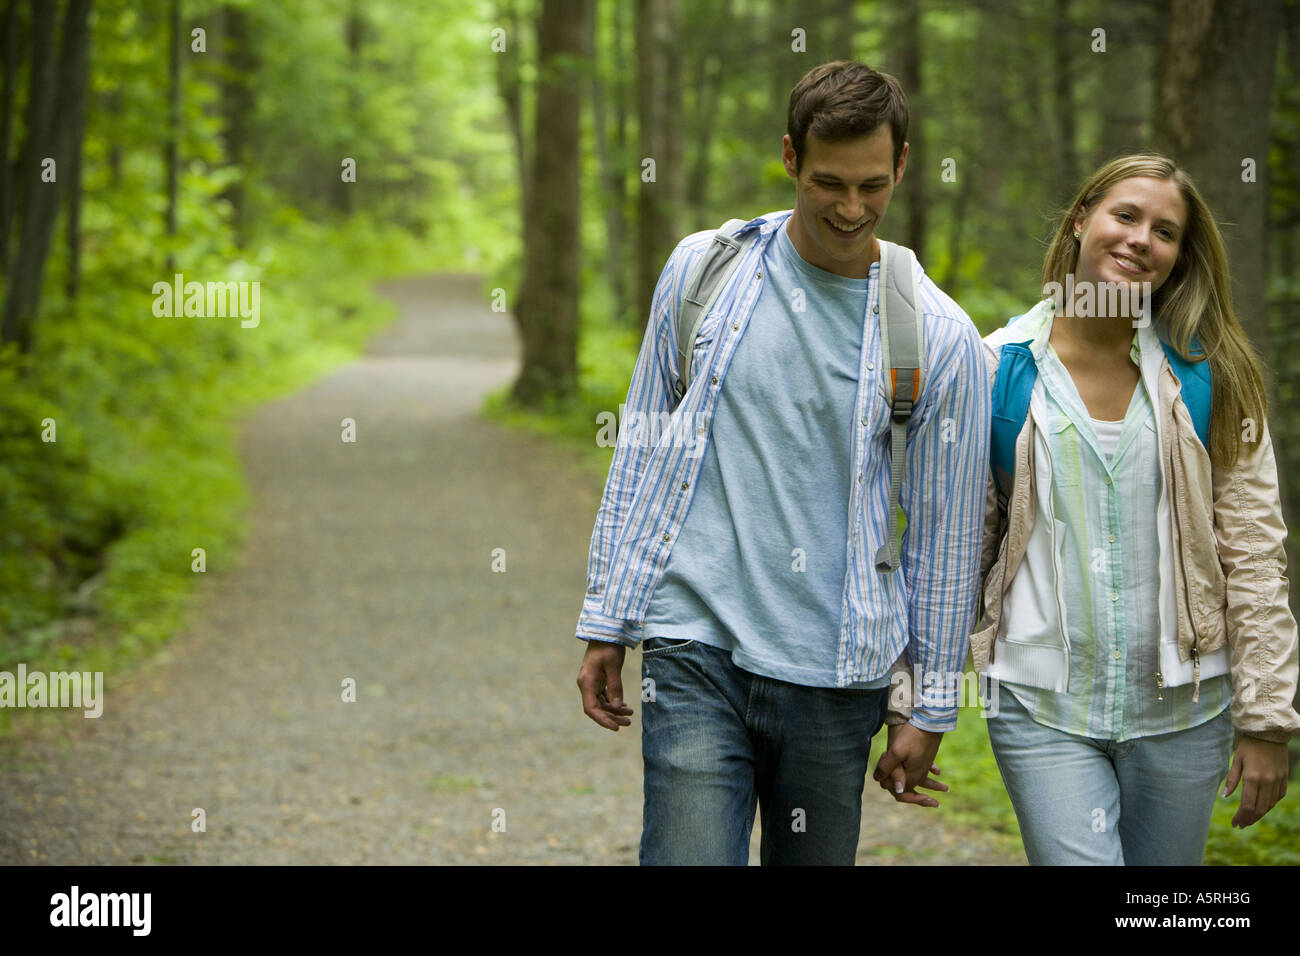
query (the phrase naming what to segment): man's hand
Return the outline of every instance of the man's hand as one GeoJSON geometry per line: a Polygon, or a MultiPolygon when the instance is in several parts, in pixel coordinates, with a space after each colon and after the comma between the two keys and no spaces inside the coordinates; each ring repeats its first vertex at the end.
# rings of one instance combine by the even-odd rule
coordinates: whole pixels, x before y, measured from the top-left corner
{"type": "Polygon", "coordinates": [[[1276,743],[1242,734],[1222,795],[1226,798],[1235,790],[1239,782],[1244,780],[1240,805],[1231,822],[1232,827],[1246,828],[1261,819],[1287,793],[1288,767],[1287,744],[1276,743]]]}
{"type": "Polygon", "coordinates": [[[590,639],[576,681],[580,690],[585,714],[601,726],[614,731],[631,724],[630,715],[634,712],[622,702],[621,670],[627,648],[620,644],[590,639]]]}
{"type": "Polygon", "coordinates": [[[896,801],[928,807],[939,807],[938,801],[932,797],[916,793],[915,787],[947,792],[949,787],[928,774],[940,775],[940,769],[933,763],[944,734],[924,731],[909,724],[889,726],[887,748],[880,758],[873,775],[883,788],[891,791],[896,801]]]}

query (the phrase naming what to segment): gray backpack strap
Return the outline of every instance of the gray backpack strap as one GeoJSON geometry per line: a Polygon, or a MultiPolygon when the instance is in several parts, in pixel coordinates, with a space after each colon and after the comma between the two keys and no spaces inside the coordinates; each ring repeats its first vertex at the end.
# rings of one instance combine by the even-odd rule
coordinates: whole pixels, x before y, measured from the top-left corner
{"type": "Polygon", "coordinates": [[[924,377],[922,320],[919,312],[915,257],[911,249],[880,239],[879,290],[877,294],[882,352],[882,363],[887,393],[891,402],[891,476],[887,538],[876,554],[876,571],[889,574],[901,565],[898,543],[898,516],[902,479],[906,464],[906,437],[908,421],[920,397],[921,382],[924,377]]]}
{"type": "Polygon", "coordinates": [[[732,218],[719,228],[701,260],[687,280],[677,316],[677,350],[680,378],[676,385],[676,395],[678,402],[685,394],[690,382],[690,368],[694,342],[704,318],[742,258],[740,254],[748,243],[758,236],[758,230],[744,240],[735,239],[735,235],[748,221],[732,218]]]}

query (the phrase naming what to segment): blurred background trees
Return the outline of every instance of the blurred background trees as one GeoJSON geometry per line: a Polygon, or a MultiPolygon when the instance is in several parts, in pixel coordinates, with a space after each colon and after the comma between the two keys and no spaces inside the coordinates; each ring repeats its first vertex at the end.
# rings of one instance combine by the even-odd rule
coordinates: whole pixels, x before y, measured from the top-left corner
{"type": "Polygon", "coordinates": [[[789,89],[806,70],[831,58],[854,57],[899,76],[913,104],[908,167],[881,234],[914,247],[927,270],[987,332],[1035,300],[1049,222],[1088,171],[1118,153],[1155,147],[1172,153],[1193,175],[1225,228],[1241,318],[1268,368],[1273,430],[1290,525],[1300,522],[1300,421],[1294,420],[1300,371],[1300,0],[440,0],[0,0],[0,591],[0,624],[15,642],[65,613],[68,598],[115,564],[104,555],[154,520],[170,494],[194,503],[200,467],[176,464],[162,486],[131,443],[155,435],[159,455],[176,454],[230,398],[234,381],[283,380],[284,362],[325,341],[358,341],[374,307],[367,285],[377,274],[433,268],[473,271],[516,318],[523,347],[520,377],[496,405],[561,417],[589,441],[595,414],[621,402],[662,262],[683,234],[792,205],[792,185],[779,160],[789,89]],[[261,280],[270,319],[255,336],[228,322],[170,323],[151,314],[149,289],[177,271],[201,280],[261,280]],[[57,450],[33,443],[43,419],[63,415],[57,450]]]}
{"type": "MultiPolygon", "coordinates": [[[[659,271],[683,235],[794,204],[780,153],[790,87],[815,64],[849,56],[899,76],[912,105],[908,167],[880,234],[913,247],[927,271],[987,333],[1035,301],[1050,223],[1087,173],[1115,154],[1153,148],[1171,153],[1195,178],[1228,237],[1238,313],[1265,364],[1287,525],[1300,523],[1300,0],[274,0],[0,0],[0,667],[76,664],[90,670],[160,645],[178,626],[194,583],[193,548],[205,548],[209,571],[237,560],[246,499],[235,437],[241,414],[351,358],[393,314],[372,289],[381,276],[450,270],[481,275],[484,299],[513,313],[522,346],[518,380],[488,401],[488,414],[592,447],[598,415],[623,401],[659,271]],[[178,273],[198,282],[260,282],[262,322],[253,330],[232,319],[155,316],[151,288],[178,273]]],[[[1296,814],[1248,857],[1222,820],[1210,845],[1215,858],[1277,862],[1297,844],[1296,814]]],[[[967,740],[984,759],[984,792],[1010,816],[985,740],[967,740]]]]}

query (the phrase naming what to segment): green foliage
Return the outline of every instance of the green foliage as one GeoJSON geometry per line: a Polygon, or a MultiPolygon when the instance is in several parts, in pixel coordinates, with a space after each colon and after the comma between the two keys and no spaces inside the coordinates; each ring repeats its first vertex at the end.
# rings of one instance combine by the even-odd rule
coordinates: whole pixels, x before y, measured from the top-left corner
{"type": "Polygon", "coordinates": [[[612,448],[597,446],[598,416],[602,413],[618,414],[620,405],[625,401],[641,339],[641,330],[620,325],[613,314],[612,299],[606,280],[594,277],[586,288],[582,304],[578,345],[579,387],[577,394],[567,399],[548,398],[537,408],[522,408],[510,401],[508,386],[489,395],[484,404],[484,416],[499,423],[555,439],[585,456],[593,469],[603,474],[612,456],[612,448]]]}
{"type": "Polygon", "coordinates": [[[46,270],[44,295],[30,354],[0,349],[0,667],[22,660],[33,668],[52,663],[121,661],[154,648],[180,626],[195,580],[192,549],[204,548],[208,573],[225,571],[238,553],[248,503],[234,441],[241,417],[262,401],[293,389],[353,355],[393,312],[370,288],[374,279],[438,268],[492,267],[510,255],[518,189],[493,84],[486,9],[442,0],[421,4],[186,2],[176,236],[165,235],[169,84],[169,18],[127,0],[100,0],[92,20],[90,102],[83,154],[81,292],[74,302],[62,295],[68,267],[60,220],[46,270]],[[171,282],[175,271],[187,281],[259,282],[261,322],[253,329],[234,318],[155,316],[153,284],[171,282]],[[231,104],[225,84],[238,79],[253,93],[241,162],[226,154],[231,104]],[[252,66],[246,76],[228,68],[234,41],[223,33],[222,9],[243,10],[252,66]],[[243,237],[235,237],[232,185],[243,188],[243,237]],[[357,183],[342,184],[339,163],[345,155],[358,160],[357,183]],[[207,27],[207,53],[189,51],[189,30],[207,27]],[[361,44],[355,60],[347,44],[352,14],[359,16],[361,44]],[[57,441],[40,440],[51,419],[57,441]]]}
{"type": "Polygon", "coordinates": [[[66,615],[93,616],[98,634],[128,653],[156,645],[175,629],[194,580],[191,549],[204,548],[209,572],[222,572],[238,552],[247,501],[233,439],[241,416],[261,401],[297,386],[354,353],[373,329],[391,317],[391,308],[373,299],[370,279],[424,262],[423,252],[409,237],[359,221],[336,231],[297,221],[268,236],[248,260],[191,259],[190,275],[261,282],[261,322],[256,328],[242,328],[239,318],[156,317],[148,286],[103,296],[107,308],[92,308],[89,293],[78,308],[48,309],[39,325],[37,343],[24,362],[10,348],[0,360],[0,450],[8,466],[0,472],[4,513],[14,516],[0,542],[0,585],[8,598],[0,607],[0,666],[22,659],[33,667],[52,656],[65,660],[69,649],[58,642],[66,615]],[[37,438],[44,418],[55,419],[57,442],[42,442],[37,438]]]}
{"type": "Polygon", "coordinates": [[[979,707],[962,707],[959,711],[956,730],[945,734],[936,763],[943,769],[940,779],[951,787],[950,794],[935,794],[941,805],[940,812],[959,823],[982,829],[995,836],[1008,852],[1014,853],[1019,844],[1020,834],[1014,810],[1007,794],[989,742],[987,725],[979,707]]]}
{"type": "Polygon", "coordinates": [[[1239,808],[1243,788],[1241,784],[1229,798],[1216,799],[1207,846],[1205,863],[1217,865],[1300,865],[1300,803],[1293,773],[1289,793],[1260,820],[1248,828],[1236,829],[1231,826],[1231,820],[1239,808]]]}

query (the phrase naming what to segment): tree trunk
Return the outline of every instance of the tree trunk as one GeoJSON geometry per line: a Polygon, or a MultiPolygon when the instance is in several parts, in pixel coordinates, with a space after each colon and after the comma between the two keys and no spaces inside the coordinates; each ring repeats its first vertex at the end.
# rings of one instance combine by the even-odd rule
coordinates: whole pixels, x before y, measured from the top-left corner
{"type": "Polygon", "coordinates": [[[231,205],[231,221],[236,244],[242,248],[247,239],[247,216],[244,178],[247,174],[246,159],[248,136],[248,121],[254,108],[252,90],[256,63],[251,44],[247,13],[242,6],[228,5],[222,9],[223,32],[221,100],[224,123],[223,137],[227,162],[237,169],[239,177],[225,188],[221,197],[231,205]]]}
{"type": "Polygon", "coordinates": [[[697,75],[695,119],[692,124],[695,134],[692,138],[694,157],[688,182],[686,207],[690,216],[695,217],[689,228],[694,229],[710,228],[710,223],[700,221],[701,213],[710,207],[712,162],[710,156],[714,134],[718,128],[717,116],[718,97],[722,80],[723,66],[718,57],[705,52],[702,56],[697,75]]]}
{"type": "Polygon", "coordinates": [[[76,300],[79,291],[80,273],[80,212],[82,193],[82,157],[86,120],[90,67],[89,61],[90,41],[88,22],[91,0],[71,0],[65,28],[64,49],[68,61],[62,65],[66,72],[66,84],[60,84],[60,122],[66,123],[66,131],[63,137],[63,154],[68,167],[67,183],[68,193],[66,235],[68,258],[66,281],[66,294],[69,300],[76,300]]]}
{"type": "Polygon", "coordinates": [[[168,250],[166,260],[166,271],[170,274],[175,270],[175,260],[172,241],[177,232],[179,142],[181,127],[181,58],[182,28],[181,0],[171,0],[170,13],[170,52],[168,137],[165,149],[167,205],[166,210],[166,234],[168,238],[168,250]]]}
{"type": "MultiPolygon", "coordinates": [[[[362,110],[359,87],[363,67],[361,53],[365,36],[365,21],[359,0],[351,0],[345,31],[345,39],[349,55],[349,69],[347,79],[347,95],[349,114],[355,116],[362,110]]],[[[354,192],[361,180],[361,175],[357,176],[358,182],[345,182],[341,174],[341,155],[332,165],[332,191],[335,198],[334,206],[345,215],[351,214],[355,208],[354,192]]]]}
{"type": "Polygon", "coordinates": [[[521,46],[521,29],[518,9],[513,1],[498,6],[496,20],[507,24],[505,52],[497,53],[497,83],[499,92],[505,106],[507,119],[514,143],[521,190],[521,207],[526,217],[531,206],[531,182],[532,168],[523,120],[522,87],[520,66],[523,53],[521,46]]]}
{"type": "Polygon", "coordinates": [[[46,259],[58,209],[59,183],[57,179],[59,128],[54,121],[58,75],[56,71],[55,42],[57,5],[46,0],[31,0],[31,55],[25,123],[25,142],[19,153],[15,180],[17,187],[16,225],[19,235],[19,244],[10,270],[3,319],[0,323],[0,341],[16,342],[23,351],[28,350],[31,340],[31,327],[38,307],[46,259]],[[42,163],[45,158],[56,159],[56,178],[54,182],[42,182],[42,163]]]}
{"type": "Polygon", "coordinates": [[[909,101],[909,160],[918,164],[914,175],[906,179],[904,192],[908,212],[907,229],[902,243],[912,249],[920,260],[924,263],[927,216],[929,199],[926,189],[928,173],[935,167],[925,155],[922,121],[925,112],[921,68],[922,64],[920,0],[906,0],[899,12],[898,43],[900,47],[900,63],[898,79],[909,101]],[[926,170],[922,170],[920,163],[926,163],[926,170]]]}
{"type": "MultiPolygon", "coordinates": [[[[836,26],[831,41],[832,55],[834,59],[854,59],[853,43],[857,30],[857,21],[856,14],[857,0],[839,0],[835,5],[834,22],[836,26]]],[[[910,93],[910,89],[905,86],[905,92],[910,93]]]]}
{"type": "Polygon", "coordinates": [[[1079,32],[1070,21],[1071,0],[1056,0],[1053,28],[1054,54],[1052,58],[1053,82],[1053,107],[1052,116],[1054,131],[1056,195],[1070,196],[1077,186],[1079,177],[1077,148],[1075,143],[1076,113],[1074,107],[1073,74],[1078,58],[1071,55],[1073,48],[1079,41],[1079,32]]]}
{"type": "Polygon", "coordinates": [[[955,198],[949,236],[949,248],[948,253],[950,265],[948,275],[944,278],[943,291],[950,296],[957,296],[961,280],[960,267],[964,245],[964,226],[969,199],[975,185],[969,181],[963,185],[959,183],[959,189],[955,198]]]}
{"type": "Polygon", "coordinates": [[[12,124],[16,82],[20,55],[19,33],[20,27],[19,0],[7,0],[3,20],[3,38],[0,42],[0,47],[3,51],[3,85],[0,89],[0,275],[8,275],[9,243],[13,220],[13,194],[14,168],[11,163],[12,141],[12,124]]]}
{"type": "Polygon", "coordinates": [[[1284,25],[1282,0],[1265,0],[1228,7],[1208,0],[1172,0],[1165,43],[1160,56],[1155,130],[1157,143],[1189,172],[1223,229],[1233,273],[1233,299],[1237,314],[1259,354],[1270,355],[1266,313],[1266,295],[1269,129],[1277,46],[1284,25]],[[1255,182],[1243,182],[1243,160],[1254,159],[1255,182]]]}
{"type": "Polygon", "coordinates": [[[682,111],[681,62],[677,0],[638,0],[637,40],[640,191],[638,197],[637,304],[643,323],[648,315],[655,286],[666,259],[681,237],[679,221],[682,198],[682,145],[680,133],[682,111]],[[654,181],[648,182],[647,159],[654,161],[654,181]]]}
{"type": "MultiPolygon", "coordinates": [[[[614,7],[613,69],[594,69],[591,87],[593,124],[603,186],[603,206],[606,231],[605,273],[609,278],[616,319],[622,323],[630,313],[625,269],[627,237],[625,166],[626,157],[623,120],[619,113],[621,99],[618,61],[621,50],[619,14],[620,4],[614,7]],[[609,129],[611,113],[616,126],[616,133],[612,143],[609,129]],[[607,85],[606,76],[614,78],[607,85]]],[[[592,17],[591,48],[594,53],[598,48],[595,39],[596,16],[592,17]]]]}
{"type": "Polygon", "coordinates": [[[513,387],[513,398],[524,405],[538,406],[546,395],[565,396],[576,391],[577,377],[576,347],[579,291],[580,227],[581,103],[591,8],[590,0],[543,0],[538,25],[538,88],[536,102],[532,205],[525,218],[524,278],[515,311],[524,345],[523,368],[513,387]]]}
{"type": "MultiPolygon", "coordinates": [[[[633,111],[632,99],[634,82],[625,69],[619,69],[613,88],[615,99],[614,154],[619,164],[613,175],[616,180],[613,202],[617,202],[617,215],[621,236],[620,255],[615,264],[614,284],[617,313],[622,323],[633,324],[639,321],[638,310],[633,305],[630,279],[633,274],[632,256],[629,252],[629,233],[627,169],[630,157],[628,142],[628,120],[633,111]]],[[[614,47],[619,65],[627,62],[629,41],[634,38],[628,22],[628,5],[624,3],[614,4],[614,47]]]]}

